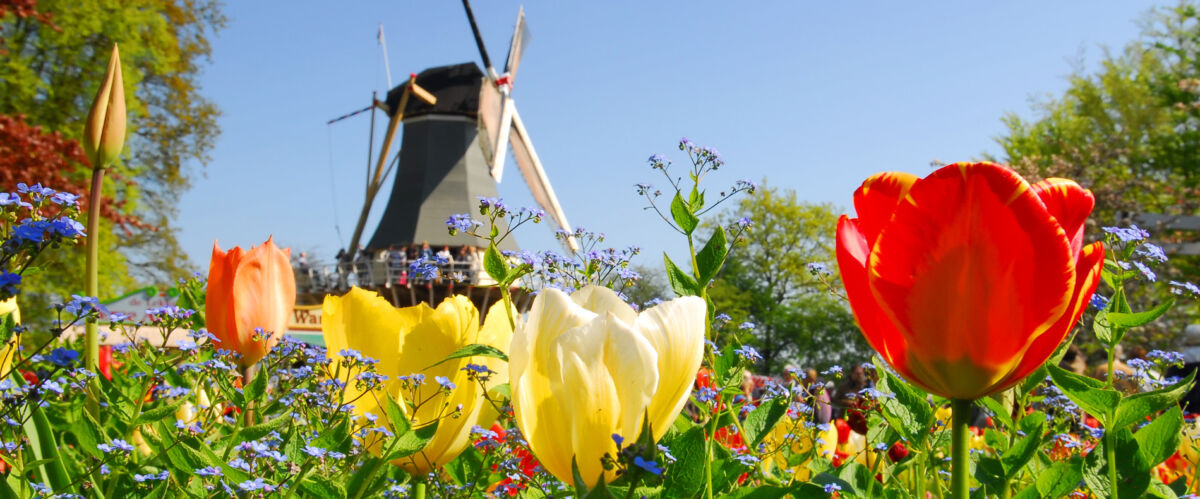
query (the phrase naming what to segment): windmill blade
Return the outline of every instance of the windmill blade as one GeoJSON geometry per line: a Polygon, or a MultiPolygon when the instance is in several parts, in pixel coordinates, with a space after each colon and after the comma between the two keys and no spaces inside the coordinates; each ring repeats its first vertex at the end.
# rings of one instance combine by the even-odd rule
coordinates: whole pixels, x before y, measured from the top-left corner
{"type": "MultiPolygon", "coordinates": [[[[552,188],[526,130],[514,105],[510,102],[507,109],[511,109],[512,125],[511,145],[515,160],[535,200],[539,204],[561,229],[569,233],[573,231],[552,188]]],[[[568,246],[572,252],[579,251],[578,243],[573,236],[568,236],[567,241],[568,246]]]]}
{"type": "Polygon", "coordinates": [[[463,5],[467,15],[479,51],[489,77],[494,81],[498,78],[494,68],[489,57],[470,5],[468,0],[462,0],[463,5]]]}
{"type": "Polygon", "coordinates": [[[499,134],[502,105],[504,97],[499,90],[490,80],[485,80],[481,86],[477,118],[480,138],[480,144],[486,163],[489,167],[489,174],[491,168],[495,163],[494,157],[495,147],[499,134]]]}
{"type": "Polygon", "coordinates": [[[531,35],[525,22],[524,14],[522,5],[519,11],[517,22],[510,43],[510,47],[503,72],[509,76],[510,85],[515,76],[525,47],[531,35]]]}
{"type": "Polygon", "coordinates": [[[510,134],[513,127],[515,112],[515,106],[506,88],[501,86],[500,90],[501,98],[501,106],[499,120],[497,124],[497,135],[495,141],[490,172],[493,178],[499,183],[502,179],[503,169],[506,159],[506,147],[510,141],[510,134]]]}

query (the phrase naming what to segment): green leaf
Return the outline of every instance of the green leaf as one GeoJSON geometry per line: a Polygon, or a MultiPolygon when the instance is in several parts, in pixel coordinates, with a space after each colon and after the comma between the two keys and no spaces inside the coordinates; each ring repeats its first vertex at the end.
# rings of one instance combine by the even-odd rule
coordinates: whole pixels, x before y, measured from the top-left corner
{"type": "Polygon", "coordinates": [[[483,264],[485,270],[491,278],[497,282],[503,282],[507,276],[509,267],[505,259],[496,247],[494,243],[490,243],[484,255],[483,264]]]}
{"type": "Polygon", "coordinates": [[[385,397],[384,410],[392,426],[393,433],[398,435],[406,433],[411,430],[410,422],[406,416],[404,411],[391,396],[391,395],[385,392],[385,397]]]}
{"type": "Polygon", "coordinates": [[[319,475],[311,475],[300,483],[299,487],[306,497],[312,497],[324,499],[334,499],[347,497],[347,491],[337,482],[330,478],[319,475]]]}
{"type": "Polygon", "coordinates": [[[1103,344],[1110,346],[1115,344],[1114,338],[1117,336],[1112,329],[1114,329],[1107,317],[1109,313],[1107,309],[1097,312],[1093,320],[1093,332],[1097,339],[1103,344]]]}
{"type": "Polygon", "coordinates": [[[789,495],[790,489],[776,486],[763,485],[756,487],[745,487],[736,489],[731,493],[724,496],[724,499],[780,499],[789,495]]]}
{"type": "Polygon", "coordinates": [[[1041,443],[1044,425],[1044,418],[1027,417],[1021,421],[1023,428],[1026,419],[1035,421],[1032,428],[1025,428],[1026,435],[1018,441],[1000,457],[1007,478],[1011,479],[1016,477],[1020,471],[1038,451],[1041,443]]]}
{"type": "Polygon", "coordinates": [[[1106,427],[1110,425],[1114,410],[1120,402],[1121,394],[1117,391],[1105,388],[1105,384],[1100,381],[1068,371],[1057,366],[1048,366],[1049,373],[1056,386],[1071,400],[1087,412],[1097,417],[1106,427]]]}
{"type": "Polygon", "coordinates": [[[671,260],[668,255],[664,252],[664,263],[667,276],[672,288],[678,296],[700,296],[700,289],[695,280],[676,266],[671,260]]]}
{"type": "Polygon", "coordinates": [[[998,420],[1004,425],[1004,427],[1010,430],[1014,427],[1011,415],[1007,409],[998,401],[990,397],[982,397],[976,401],[983,406],[998,420]]]}
{"type": "Polygon", "coordinates": [[[348,452],[352,442],[350,435],[351,431],[350,424],[348,419],[343,418],[339,422],[328,427],[316,438],[312,441],[311,445],[330,450],[344,453],[348,452]]]}
{"type": "Polygon", "coordinates": [[[743,423],[747,446],[754,450],[765,436],[771,432],[780,419],[788,412],[788,401],[784,398],[776,398],[761,404],[750,412],[743,423]]]}
{"type": "Polygon", "coordinates": [[[1107,316],[1109,323],[1116,327],[1127,329],[1144,325],[1153,321],[1168,311],[1174,304],[1174,298],[1170,298],[1153,309],[1136,313],[1109,312],[1107,316]]]}
{"type": "Polygon", "coordinates": [[[256,369],[257,372],[252,380],[245,386],[244,393],[247,403],[253,403],[261,401],[266,392],[269,376],[265,369],[256,369]]]}
{"type": "Polygon", "coordinates": [[[1079,483],[1083,478],[1083,470],[1084,460],[1078,457],[1074,457],[1069,460],[1056,462],[1055,464],[1039,473],[1035,484],[1036,490],[1039,495],[1034,497],[1056,498],[1065,496],[1076,489],[1079,483]]]}
{"type": "Polygon", "coordinates": [[[478,481],[471,478],[482,479],[486,478],[486,475],[479,477],[474,476],[484,465],[484,456],[472,446],[468,446],[465,451],[445,466],[444,469],[453,481],[459,486],[478,481]]]}
{"type": "Polygon", "coordinates": [[[438,422],[435,421],[425,425],[411,430],[403,434],[399,434],[392,450],[388,455],[386,459],[390,461],[396,459],[406,457],[421,451],[436,433],[438,422]]]}
{"type": "Polygon", "coordinates": [[[667,466],[664,478],[664,497],[694,497],[699,494],[703,481],[704,467],[706,463],[705,449],[704,428],[699,426],[695,426],[682,433],[678,438],[665,443],[677,461],[667,466]]]}
{"type": "Polygon", "coordinates": [[[879,378],[879,390],[886,393],[893,393],[895,397],[884,397],[881,403],[885,419],[907,439],[915,444],[920,445],[929,434],[933,421],[933,410],[929,405],[923,392],[899,379],[884,367],[886,363],[877,358],[875,364],[879,378]]]}
{"type": "Polygon", "coordinates": [[[720,226],[717,226],[712,235],[703,248],[696,254],[696,258],[698,267],[697,272],[700,278],[699,282],[706,285],[710,281],[716,276],[724,262],[727,254],[727,250],[728,243],[724,229],[720,226]]]}
{"type": "Polygon", "coordinates": [[[1181,432],[1183,425],[1183,417],[1179,406],[1172,406],[1171,408],[1137,431],[1134,436],[1143,460],[1148,466],[1153,467],[1169,458],[1179,447],[1182,439],[1181,432]]]}
{"type": "Polygon", "coordinates": [[[286,425],[292,419],[289,417],[277,417],[253,426],[242,428],[234,440],[234,444],[244,441],[258,440],[274,431],[277,431],[286,425]]]}
{"type": "Polygon", "coordinates": [[[1115,421],[1111,424],[1111,428],[1121,428],[1142,421],[1147,417],[1176,404],[1189,390],[1196,374],[1194,369],[1186,378],[1175,384],[1162,389],[1137,394],[1121,400],[1117,408],[1115,421]]]}
{"type": "Polygon", "coordinates": [[[182,398],[172,403],[144,411],[140,414],[138,414],[130,425],[131,428],[135,428],[145,424],[157,422],[170,417],[173,422],[174,415],[178,410],[187,400],[182,398]]]}
{"type": "Polygon", "coordinates": [[[677,191],[675,196],[672,201],[670,209],[674,221],[685,234],[690,236],[698,225],[699,219],[695,216],[677,191]]]}
{"type": "Polygon", "coordinates": [[[452,353],[443,359],[425,368],[428,369],[452,360],[467,357],[477,356],[495,358],[508,362],[509,358],[505,352],[493,346],[481,344],[470,344],[452,353]]]}

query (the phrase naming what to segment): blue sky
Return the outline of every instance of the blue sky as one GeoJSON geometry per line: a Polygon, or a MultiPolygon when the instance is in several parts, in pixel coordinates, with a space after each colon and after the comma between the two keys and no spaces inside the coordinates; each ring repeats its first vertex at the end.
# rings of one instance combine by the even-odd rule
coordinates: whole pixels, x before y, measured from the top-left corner
{"type": "MultiPolygon", "coordinates": [[[[767,179],[771,185],[795,190],[801,200],[830,202],[849,210],[851,193],[865,177],[882,170],[902,170],[925,175],[932,160],[959,161],[999,151],[993,139],[1004,131],[1000,117],[1009,112],[1033,117],[1036,100],[1061,93],[1073,68],[1095,68],[1106,47],[1116,51],[1138,36],[1152,3],[1077,1],[949,2],[588,2],[531,1],[524,5],[532,36],[515,82],[514,98],[571,224],[606,233],[612,246],[640,245],[644,252],[634,262],[660,267],[663,251],[682,256],[687,246],[643,205],[632,185],[639,182],[665,183],[645,162],[655,152],[683,161],[676,145],[681,136],[720,150],[728,165],[711,177],[710,189],[719,190],[741,178],[767,179]]],[[[273,234],[279,244],[327,259],[348,242],[362,204],[369,118],[365,115],[328,127],[325,121],[368,104],[372,90],[386,91],[383,61],[375,30],[383,22],[394,82],[428,67],[480,60],[459,1],[346,1],[232,2],[225,8],[230,24],[213,39],[212,63],[203,70],[201,91],[220,107],[222,132],[206,168],[196,168],[192,189],[180,199],[177,225],[183,246],[195,264],[206,270],[214,238],[224,247],[257,245],[273,234]]],[[[472,5],[494,62],[502,65],[520,2],[478,0],[472,5]]],[[[512,205],[533,204],[510,159],[499,193],[512,205]]],[[[548,223],[517,233],[520,246],[534,250],[557,248],[548,223]]],[[[384,186],[363,238],[368,238],[392,187],[384,186]]]]}

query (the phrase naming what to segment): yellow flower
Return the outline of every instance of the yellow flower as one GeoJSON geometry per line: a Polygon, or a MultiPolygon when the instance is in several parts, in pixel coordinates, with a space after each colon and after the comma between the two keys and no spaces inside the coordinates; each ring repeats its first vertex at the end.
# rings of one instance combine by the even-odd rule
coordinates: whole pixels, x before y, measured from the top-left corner
{"type": "MultiPolygon", "coordinates": [[[[471,357],[456,359],[430,367],[452,353],[470,344],[488,345],[504,350],[508,345],[513,332],[502,304],[494,305],[481,327],[477,308],[464,296],[454,296],[445,300],[435,310],[424,304],[397,309],[376,293],[355,287],[342,297],[326,296],[322,311],[322,324],[325,343],[335,364],[345,358],[340,354],[344,349],[353,350],[378,361],[377,372],[388,377],[383,383],[383,390],[397,401],[415,429],[437,421],[436,434],[419,453],[391,461],[412,474],[424,474],[453,460],[470,442],[470,430],[475,426],[489,427],[498,416],[477,382],[468,379],[468,372],[462,369],[469,363],[486,365],[492,372],[486,386],[488,390],[508,381],[507,364],[495,358],[471,357]],[[402,388],[400,377],[421,373],[427,380],[413,392],[402,388]],[[456,386],[447,395],[435,381],[439,375],[446,378],[456,386]]],[[[365,395],[350,379],[343,400],[353,404],[355,415],[373,414],[382,423],[388,420],[383,408],[386,398],[379,390],[365,395]]],[[[377,456],[381,454],[382,441],[369,436],[364,444],[377,456]]]]}
{"type": "MultiPolygon", "coordinates": [[[[808,454],[813,448],[813,440],[810,436],[810,431],[806,428],[804,419],[793,419],[789,417],[784,417],[763,440],[765,450],[770,456],[763,459],[763,469],[768,472],[775,466],[787,468],[787,455],[781,450],[786,446],[790,447],[790,454],[794,456],[808,454]]],[[[836,428],[832,425],[826,425],[824,430],[818,430],[815,453],[796,465],[791,467],[796,480],[806,481],[811,477],[812,473],[808,466],[813,456],[831,459],[834,455],[838,441],[838,434],[836,428]]]]}
{"type": "MultiPolygon", "coordinates": [[[[20,345],[20,334],[13,334],[0,351],[0,375],[6,376],[12,368],[20,345]]],[[[5,318],[11,314],[13,318],[14,324],[20,324],[20,313],[16,297],[14,296],[6,300],[0,302],[0,321],[5,320],[5,318]]]]}
{"type": "Polygon", "coordinates": [[[81,144],[93,168],[104,168],[120,154],[125,140],[126,120],[126,108],[120,60],[117,45],[114,44],[104,79],[98,91],[85,123],[84,138],[81,144]]]}
{"type": "Polygon", "coordinates": [[[609,289],[590,285],[570,296],[555,289],[544,289],[535,299],[527,319],[514,334],[511,347],[512,403],[515,419],[532,450],[546,470],[567,483],[572,483],[572,458],[576,461],[582,478],[592,485],[601,477],[608,482],[616,478],[614,470],[604,470],[600,459],[606,454],[615,455],[618,449],[611,435],[617,434],[631,442],[638,437],[646,416],[655,440],[662,438],[686,403],[703,355],[706,303],[698,297],[679,298],[653,307],[639,314],[609,289]]]}

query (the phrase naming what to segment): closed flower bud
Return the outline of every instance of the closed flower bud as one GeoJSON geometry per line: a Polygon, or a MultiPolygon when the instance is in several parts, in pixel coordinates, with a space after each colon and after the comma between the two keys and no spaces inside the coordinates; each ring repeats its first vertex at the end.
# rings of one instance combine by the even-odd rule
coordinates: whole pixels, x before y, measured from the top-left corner
{"type": "Polygon", "coordinates": [[[104,80],[101,84],[87,118],[84,131],[83,148],[93,168],[103,168],[113,161],[120,153],[124,144],[127,118],[121,67],[117,45],[114,44],[104,80]]]}

